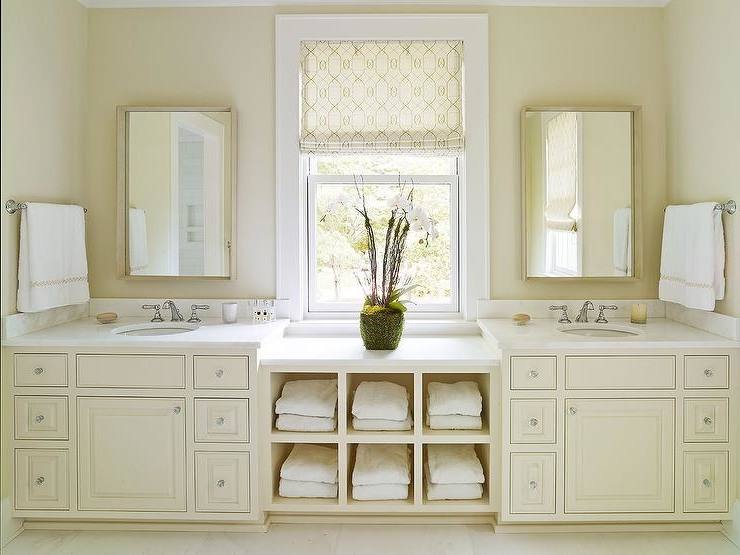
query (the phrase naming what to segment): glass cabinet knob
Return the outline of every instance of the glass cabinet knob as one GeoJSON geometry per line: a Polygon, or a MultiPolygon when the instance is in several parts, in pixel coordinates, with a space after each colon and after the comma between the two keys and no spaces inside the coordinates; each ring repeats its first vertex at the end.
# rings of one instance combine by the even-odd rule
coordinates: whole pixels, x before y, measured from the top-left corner
{"type": "Polygon", "coordinates": [[[711,487],[712,483],[710,479],[706,478],[704,480],[703,478],[702,485],[705,487],[711,487]]]}
{"type": "Polygon", "coordinates": [[[217,487],[222,488],[225,486],[225,480],[221,479],[216,482],[217,487]]]}
{"type": "Polygon", "coordinates": [[[46,479],[42,476],[40,476],[36,478],[35,483],[38,486],[40,486],[44,484],[45,480],[46,479]]]}
{"type": "Polygon", "coordinates": [[[217,417],[215,421],[217,425],[221,426],[222,425],[225,423],[225,418],[223,417],[217,417]]]}
{"type": "Polygon", "coordinates": [[[220,378],[223,376],[224,372],[224,370],[220,368],[215,371],[215,376],[219,378],[220,378]]]}
{"type": "Polygon", "coordinates": [[[533,370],[530,370],[528,375],[530,379],[536,379],[539,375],[539,371],[535,369],[531,369],[533,370]]]}
{"type": "Polygon", "coordinates": [[[569,408],[569,412],[571,415],[575,415],[577,413],[577,409],[575,407],[571,407],[569,408]]]}
{"type": "Polygon", "coordinates": [[[539,422],[538,419],[533,417],[529,419],[529,426],[531,427],[535,427],[537,426],[539,422]]]}
{"type": "Polygon", "coordinates": [[[705,416],[703,419],[703,423],[708,426],[712,424],[712,418],[708,416],[705,416]]]}
{"type": "Polygon", "coordinates": [[[37,367],[35,368],[34,368],[33,372],[35,375],[39,375],[43,374],[44,370],[45,369],[41,367],[37,367]]]}
{"type": "Polygon", "coordinates": [[[45,418],[44,415],[37,415],[34,420],[35,420],[36,423],[39,423],[43,422],[45,418]]]}
{"type": "Polygon", "coordinates": [[[173,408],[173,413],[176,414],[180,414],[181,410],[181,407],[179,406],[177,406],[173,408]]]}
{"type": "Polygon", "coordinates": [[[530,490],[531,489],[536,489],[537,487],[537,482],[533,480],[532,479],[529,483],[530,490]]]}
{"type": "Polygon", "coordinates": [[[713,371],[711,368],[708,368],[704,370],[704,375],[707,377],[712,377],[714,372],[713,371]]]}

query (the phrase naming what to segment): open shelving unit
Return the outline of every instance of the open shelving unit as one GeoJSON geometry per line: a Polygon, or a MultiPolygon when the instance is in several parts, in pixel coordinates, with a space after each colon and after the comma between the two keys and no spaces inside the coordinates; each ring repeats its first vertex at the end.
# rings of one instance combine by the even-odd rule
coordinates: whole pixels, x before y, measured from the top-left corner
{"type": "Polygon", "coordinates": [[[499,452],[492,431],[497,429],[497,423],[492,420],[498,411],[494,404],[497,397],[492,391],[496,384],[491,368],[486,366],[434,367],[399,366],[374,368],[367,366],[350,366],[341,368],[328,363],[324,368],[279,366],[263,367],[263,380],[269,381],[270,403],[261,405],[261,423],[268,433],[261,435],[268,440],[264,447],[268,460],[263,460],[263,483],[271,484],[264,498],[265,510],[274,513],[310,513],[320,514],[363,513],[372,514],[395,513],[489,514],[494,512],[497,487],[492,478],[499,474],[495,464],[499,452]],[[412,473],[407,500],[359,501],[352,499],[352,475],[356,446],[363,443],[406,444],[410,448],[412,473]],[[484,470],[485,480],[483,498],[474,500],[427,500],[423,472],[426,451],[425,446],[430,444],[473,444],[484,470]],[[325,379],[335,377],[338,383],[337,428],[334,432],[283,432],[275,428],[274,405],[286,380],[325,379]],[[280,468],[293,446],[300,443],[336,446],[338,461],[338,499],[289,499],[278,496],[278,488],[280,468]],[[353,429],[351,409],[355,390],[362,381],[388,381],[403,385],[408,390],[413,423],[410,431],[362,431],[353,429]],[[431,430],[425,424],[428,383],[435,381],[451,383],[464,380],[477,381],[483,399],[482,422],[482,430],[431,430]]]}

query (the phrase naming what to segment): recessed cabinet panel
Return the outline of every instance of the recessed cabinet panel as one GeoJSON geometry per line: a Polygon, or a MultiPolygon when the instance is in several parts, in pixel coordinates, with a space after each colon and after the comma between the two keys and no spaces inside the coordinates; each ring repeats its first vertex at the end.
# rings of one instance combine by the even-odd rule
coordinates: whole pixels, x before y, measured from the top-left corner
{"type": "Polygon", "coordinates": [[[707,356],[687,355],[685,358],[685,388],[690,389],[718,388],[725,389],[729,387],[729,356],[707,356]]]}
{"type": "Polygon", "coordinates": [[[684,442],[728,442],[729,398],[695,398],[684,400],[684,442]]]}
{"type": "Polygon", "coordinates": [[[617,513],[670,512],[674,511],[674,399],[566,399],[565,470],[565,513],[617,513]]]}
{"type": "Polygon", "coordinates": [[[729,455],[727,451],[717,452],[688,452],[684,454],[684,512],[726,512],[728,508],[728,461],[729,455]]]}
{"type": "Polygon", "coordinates": [[[245,443],[249,441],[249,399],[195,399],[195,442],[236,442],[245,443]]]}
{"type": "Polygon", "coordinates": [[[141,388],[185,388],[185,356],[179,355],[100,355],[84,354],[77,356],[77,386],[82,387],[141,388]]]}
{"type": "Polygon", "coordinates": [[[185,400],[181,398],[109,398],[81,397],[78,401],[79,451],[78,466],[79,510],[148,511],[184,511],[186,507],[185,486],[185,400]]]}
{"type": "Polygon", "coordinates": [[[194,356],[194,383],[196,388],[211,389],[249,389],[249,370],[248,357],[236,356],[225,357],[221,356],[194,356]]]}
{"type": "Polygon", "coordinates": [[[670,355],[654,356],[566,356],[566,389],[578,390],[583,389],[675,389],[675,357],[670,355]]]}
{"type": "Polygon", "coordinates": [[[15,449],[15,509],[48,509],[65,510],[69,509],[68,451],[59,449],[15,449]]]}
{"type": "Polygon", "coordinates": [[[555,443],[556,431],[556,401],[552,399],[512,399],[511,404],[511,416],[510,420],[511,430],[511,443],[555,443]]]}
{"type": "Polygon", "coordinates": [[[541,357],[511,357],[511,389],[533,389],[552,390],[556,389],[556,357],[552,356],[545,356],[541,357]]]}
{"type": "Polygon", "coordinates": [[[14,358],[14,374],[15,385],[26,387],[40,386],[44,387],[63,386],[67,385],[67,354],[16,354],[14,358]]]}
{"type": "Polygon", "coordinates": [[[225,452],[197,452],[195,456],[196,488],[196,510],[200,512],[250,512],[249,499],[250,495],[249,476],[249,453],[225,452]]]}
{"type": "Polygon", "coordinates": [[[68,397],[40,396],[15,396],[15,439],[68,439],[68,397]]]}
{"type": "Polygon", "coordinates": [[[510,512],[513,514],[555,514],[555,453],[511,453],[510,512]]]}

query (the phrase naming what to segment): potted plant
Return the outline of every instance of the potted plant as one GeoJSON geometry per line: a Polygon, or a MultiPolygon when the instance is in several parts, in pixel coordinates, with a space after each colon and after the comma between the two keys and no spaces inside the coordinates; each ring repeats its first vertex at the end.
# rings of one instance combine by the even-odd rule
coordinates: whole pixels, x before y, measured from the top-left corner
{"type": "Polygon", "coordinates": [[[361,218],[366,237],[366,251],[368,267],[358,279],[365,295],[365,301],[360,313],[360,333],[367,350],[391,350],[397,348],[403,332],[405,314],[409,301],[403,297],[416,287],[409,276],[402,280],[402,268],[407,241],[410,232],[419,235],[418,242],[428,244],[429,239],[437,236],[435,222],[424,208],[414,203],[414,191],[413,184],[408,188],[399,178],[398,193],[386,201],[389,211],[384,238],[378,243],[367,206],[364,184],[355,180],[357,199],[354,209],[361,218]],[[380,262],[378,256],[379,247],[383,252],[380,262]]]}

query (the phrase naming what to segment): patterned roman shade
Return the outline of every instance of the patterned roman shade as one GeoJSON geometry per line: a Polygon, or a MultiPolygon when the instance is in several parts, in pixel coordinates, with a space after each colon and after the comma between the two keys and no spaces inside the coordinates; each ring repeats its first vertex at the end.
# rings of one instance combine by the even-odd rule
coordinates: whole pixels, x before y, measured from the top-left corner
{"type": "Polygon", "coordinates": [[[461,152],[464,144],[462,100],[462,73],[463,41],[309,41],[301,43],[301,116],[300,149],[307,153],[379,152],[442,153],[452,154],[461,152]]]}

